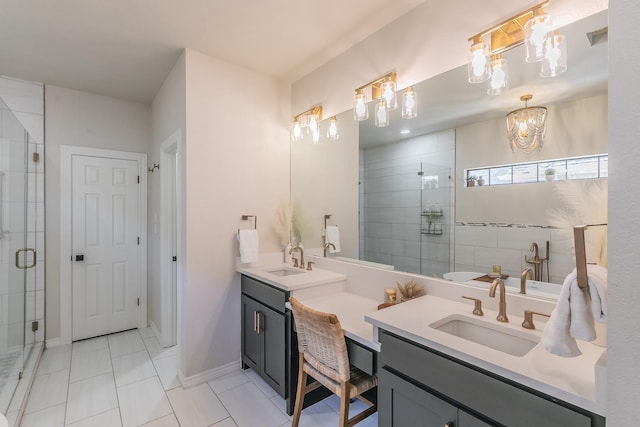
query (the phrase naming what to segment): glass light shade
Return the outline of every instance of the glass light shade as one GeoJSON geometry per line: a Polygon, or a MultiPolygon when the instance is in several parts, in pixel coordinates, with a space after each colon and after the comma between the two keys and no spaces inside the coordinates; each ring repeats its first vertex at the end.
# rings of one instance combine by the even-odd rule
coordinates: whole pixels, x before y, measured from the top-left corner
{"type": "Polygon", "coordinates": [[[375,109],[375,127],[385,127],[389,125],[389,112],[386,108],[384,100],[381,98],[376,102],[375,109]]]}
{"type": "Polygon", "coordinates": [[[480,83],[488,80],[490,76],[489,61],[489,48],[487,44],[480,39],[474,41],[470,49],[468,60],[468,79],[469,83],[480,83]]]}
{"type": "Polygon", "coordinates": [[[320,139],[320,133],[319,129],[315,129],[317,130],[311,132],[313,144],[318,144],[320,139]]]}
{"type": "Polygon", "coordinates": [[[417,94],[412,87],[408,87],[403,93],[402,112],[402,118],[407,119],[411,119],[417,117],[417,94]]]}
{"type": "Polygon", "coordinates": [[[489,81],[489,87],[487,91],[488,95],[499,95],[508,89],[508,78],[507,61],[500,55],[496,55],[491,62],[491,71],[492,69],[491,77],[489,81]]]}
{"type": "Polygon", "coordinates": [[[525,36],[524,41],[526,52],[526,62],[538,62],[544,60],[547,39],[553,36],[551,21],[551,17],[540,10],[536,10],[533,17],[526,22],[524,28],[525,36]]]}
{"type": "Polygon", "coordinates": [[[356,92],[355,98],[354,109],[354,119],[358,121],[362,121],[367,120],[369,116],[367,102],[366,97],[364,91],[361,89],[356,92]]]}
{"type": "Polygon", "coordinates": [[[303,135],[302,128],[298,119],[297,118],[292,121],[291,137],[293,141],[299,141],[303,139],[303,135]]]}
{"type": "Polygon", "coordinates": [[[526,153],[530,153],[537,149],[542,148],[546,131],[546,125],[547,109],[544,107],[526,107],[510,112],[507,116],[507,134],[511,149],[515,153],[516,149],[526,153]]]}
{"type": "Polygon", "coordinates": [[[385,104],[385,108],[389,111],[393,111],[397,108],[396,84],[393,80],[387,79],[382,83],[380,88],[381,90],[381,96],[385,104]]]}
{"type": "Polygon", "coordinates": [[[319,133],[319,118],[317,114],[308,114],[307,117],[308,133],[311,134],[319,133]]]}
{"type": "Polygon", "coordinates": [[[546,44],[545,55],[542,63],[540,77],[554,77],[564,73],[567,69],[567,60],[566,39],[564,35],[557,34],[548,38],[546,44]]]}
{"type": "Polygon", "coordinates": [[[331,117],[329,122],[329,126],[327,130],[327,138],[330,140],[337,140],[339,137],[337,122],[337,120],[335,116],[331,117]]]}

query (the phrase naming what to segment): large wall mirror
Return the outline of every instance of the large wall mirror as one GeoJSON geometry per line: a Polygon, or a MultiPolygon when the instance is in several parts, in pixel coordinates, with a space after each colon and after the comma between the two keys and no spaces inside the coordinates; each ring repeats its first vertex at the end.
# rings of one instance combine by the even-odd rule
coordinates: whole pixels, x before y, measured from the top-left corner
{"type": "MultiPolygon", "coordinates": [[[[403,120],[398,109],[391,114],[389,127],[375,128],[373,121],[355,122],[351,110],[338,115],[341,138],[337,141],[322,140],[315,146],[308,140],[292,142],[292,199],[302,207],[309,225],[303,241],[306,248],[322,248],[324,216],[331,215],[330,222],[339,226],[341,241],[340,257],[366,261],[413,273],[441,277],[453,271],[486,274],[499,264],[503,273],[518,277],[536,256],[543,259],[540,280],[559,284],[574,267],[571,225],[606,222],[607,160],[607,35],[589,39],[587,33],[607,28],[607,14],[605,10],[559,30],[566,35],[568,47],[568,72],[553,78],[539,78],[539,65],[524,62],[523,47],[515,47],[504,54],[509,64],[509,90],[498,96],[486,95],[486,84],[467,84],[466,65],[414,85],[419,98],[418,118],[403,120]],[[528,105],[542,105],[548,108],[547,130],[543,148],[528,154],[511,151],[506,134],[506,114],[522,106],[520,95],[534,94],[528,105]],[[470,170],[499,174],[502,167],[519,170],[519,183],[469,187],[466,180],[470,170]],[[549,181],[540,177],[553,165],[559,173],[549,181]],[[576,170],[589,170],[588,179],[582,179],[576,170]]],[[[589,231],[587,253],[591,261],[606,264],[606,227],[600,231],[589,231]]]]}

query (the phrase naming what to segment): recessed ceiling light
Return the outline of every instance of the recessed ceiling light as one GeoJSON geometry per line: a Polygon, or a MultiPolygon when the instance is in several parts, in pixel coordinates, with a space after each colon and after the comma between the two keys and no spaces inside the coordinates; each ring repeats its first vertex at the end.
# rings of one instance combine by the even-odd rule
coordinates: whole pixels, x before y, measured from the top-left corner
{"type": "Polygon", "coordinates": [[[407,129],[403,129],[405,130],[401,130],[400,133],[403,134],[409,134],[411,131],[407,129]]]}

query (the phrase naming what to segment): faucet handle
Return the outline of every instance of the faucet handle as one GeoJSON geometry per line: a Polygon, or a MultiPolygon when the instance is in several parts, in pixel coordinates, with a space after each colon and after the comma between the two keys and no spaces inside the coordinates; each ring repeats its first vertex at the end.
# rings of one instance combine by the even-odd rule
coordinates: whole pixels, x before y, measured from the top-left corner
{"type": "Polygon", "coordinates": [[[293,257],[291,257],[293,263],[293,267],[295,268],[299,266],[297,258],[293,257]]]}
{"type": "Polygon", "coordinates": [[[307,264],[307,268],[305,268],[309,271],[312,271],[312,265],[316,262],[310,261],[308,261],[307,264]]]}
{"type": "Polygon", "coordinates": [[[533,314],[548,317],[550,317],[550,315],[529,310],[525,310],[524,313],[524,319],[522,323],[522,327],[527,329],[531,329],[534,330],[535,326],[533,322],[533,314]]]}
{"type": "Polygon", "coordinates": [[[472,312],[472,314],[479,316],[483,316],[482,306],[482,302],[480,299],[474,298],[467,296],[462,296],[462,298],[468,299],[474,301],[474,308],[472,312]]]}

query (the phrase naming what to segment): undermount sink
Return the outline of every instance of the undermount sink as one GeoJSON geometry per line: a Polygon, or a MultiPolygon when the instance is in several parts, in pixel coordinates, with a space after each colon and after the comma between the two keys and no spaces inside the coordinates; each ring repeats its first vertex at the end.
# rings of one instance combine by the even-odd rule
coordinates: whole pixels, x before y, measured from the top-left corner
{"type": "Polygon", "coordinates": [[[458,337],[511,355],[520,357],[525,355],[538,344],[540,340],[538,336],[522,331],[515,330],[499,325],[461,315],[452,315],[431,324],[430,327],[458,337]]]}
{"type": "Polygon", "coordinates": [[[277,268],[279,269],[268,270],[265,272],[278,276],[287,276],[301,274],[305,273],[305,270],[300,270],[285,268],[277,268]]]}

